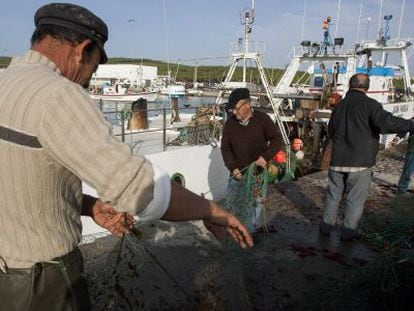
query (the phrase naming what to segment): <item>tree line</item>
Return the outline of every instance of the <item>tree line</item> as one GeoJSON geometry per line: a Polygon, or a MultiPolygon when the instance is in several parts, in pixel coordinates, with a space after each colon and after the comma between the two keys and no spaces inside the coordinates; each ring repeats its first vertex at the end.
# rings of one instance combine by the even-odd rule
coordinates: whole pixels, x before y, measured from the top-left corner
{"type": "MultiPolygon", "coordinates": [[[[169,63],[161,61],[149,59],[142,59],[118,57],[108,58],[108,64],[134,64],[148,66],[153,66],[157,67],[158,75],[168,75],[168,71],[170,71],[171,77],[177,81],[188,82],[193,82],[196,69],[197,82],[210,83],[219,83],[224,80],[229,67],[227,66],[193,66],[177,63],[169,63]]],[[[283,74],[284,70],[276,68],[264,68],[270,84],[274,85],[279,81],[283,74]]],[[[257,84],[260,84],[260,76],[256,67],[247,67],[246,81],[257,84]]],[[[233,76],[232,81],[242,81],[243,71],[241,67],[237,67],[233,76]]],[[[308,80],[309,74],[301,72],[298,72],[295,77],[293,83],[297,82],[300,78],[302,83],[308,80]]],[[[6,68],[11,61],[11,57],[5,56],[0,56],[0,68],[6,68]]],[[[400,79],[394,79],[394,86],[398,89],[403,89],[403,81],[400,79]]]]}

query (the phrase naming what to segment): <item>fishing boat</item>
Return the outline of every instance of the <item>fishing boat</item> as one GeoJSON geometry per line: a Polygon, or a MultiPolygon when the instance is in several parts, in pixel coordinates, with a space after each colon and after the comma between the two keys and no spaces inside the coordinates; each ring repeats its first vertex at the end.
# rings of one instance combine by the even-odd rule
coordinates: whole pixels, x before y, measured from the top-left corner
{"type": "MultiPolygon", "coordinates": [[[[346,94],[350,77],[356,73],[367,73],[370,77],[370,88],[367,95],[375,99],[382,104],[385,109],[397,116],[408,119],[414,117],[414,89],[412,84],[408,66],[407,53],[412,44],[412,39],[391,39],[389,35],[389,22],[393,16],[387,14],[384,18],[385,24],[384,30],[376,40],[359,42],[350,50],[345,51],[343,47],[344,39],[340,38],[331,39],[329,29],[331,22],[330,16],[323,23],[323,42],[302,41],[280,80],[273,90],[276,109],[282,112],[281,119],[289,125],[305,142],[306,155],[313,161],[320,160],[320,156],[326,143],[326,137],[327,127],[332,109],[329,101],[333,93],[343,98],[346,94]],[[308,76],[309,80],[308,84],[293,83],[294,78],[300,73],[304,76],[308,76]],[[402,81],[402,88],[398,88],[394,85],[396,80],[402,81]],[[395,60],[399,58],[399,64],[390,64],[390,59],[395,60]]],[[[381,135],[380,143],[387,148],[395,134],[381,135]]]]}
{"type": "Polygon", "coordinates": [[[153,84],[157,76],[157,67],[132,64],[104,64],[99,66],[97,70],[93,75],[90,85],[89,92],[92,98],[96,100],[123,102],[132,102],[142,98],[146,99],[149,102],[155,102],[158,98],[159,90],[153,86],[153,84]]]}
{"type": "Polygon", "coordinates": [[[121,94],[91,94],[91,98],[95,100],[111,101],[118,102],[132,102],[136,101],[141,98],[145,99],[149,102],[156,102],[159,97],[159,93],[155,91],[143,91],[141,92],[133,92],[121,94]]]}
{"type": "Polygon", "coordinates": [[[104,85],[99,92],[94,89],[96,88],[91,88],[90,93],[91,98],[95,100],[111,101],[122,102],[132,102],[136,101],[141,98],[145,99],[149,102],[155,102],[159,96],[159,92],[155,90],[146,90],[144,87],[140,90],[131,87],[131,82],[123,80],[118,80],[112,85],[104,85]]]}
{"type": "Polygon", "coordinates": [[[177,97],[186,95],[185,85],[184,87],[184,85],[173,83],[175,84],[169,84],[160,90],[161,94],[166,95],[172,97],[177,97]]]}

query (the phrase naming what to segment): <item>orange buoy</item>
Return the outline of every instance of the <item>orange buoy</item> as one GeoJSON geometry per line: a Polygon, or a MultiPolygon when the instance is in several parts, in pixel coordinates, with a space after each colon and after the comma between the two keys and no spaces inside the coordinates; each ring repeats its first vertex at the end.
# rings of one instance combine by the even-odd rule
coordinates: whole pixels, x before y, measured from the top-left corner
{"type": "Polygon", "coordinates": [[[275,155],[273,159],[275,162],[280,163],[286,163],[286,154],[283,150],[279,150],[275,155]]]}
{"type": "Polygon", "coordinates": [[[299,151],[299,150],[303,149],[303,141],[301,139],[297,138],[296,137],[293,141],[292,145],[292,149],[295,151],[299,151]]]}
{"type": "Polygon", "coordinates": [[[341,95],[337,93],[332,93],[329,97],[327,102],[330,107],[335,107],[339,103],[341,99],[341,95]]]}

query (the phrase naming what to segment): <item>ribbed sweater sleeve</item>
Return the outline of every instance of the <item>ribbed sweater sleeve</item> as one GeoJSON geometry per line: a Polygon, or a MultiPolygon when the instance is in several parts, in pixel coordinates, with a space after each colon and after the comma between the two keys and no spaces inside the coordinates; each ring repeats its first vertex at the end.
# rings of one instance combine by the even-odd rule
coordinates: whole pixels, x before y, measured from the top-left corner
{"type": "Polygon", "coordinates": [[[82,179],[97,190],[99,196],[105,201],[109,201],[120,211],[127,211],[138,216],[142,221],[161,218],[168,206],[170,195],[170,178],[163,170],[151,165],[144,157],[131,155],[130,148],[111,135],[110,127],[86,92],[79,86],[63,77],[56,65],[38,52],[28,51],[25,55],[13,61],[7,69],[0,73],[0,229],[0,260],[10,268],[28,268],[37,262],[50,260],[69,253],[77,246],[81,238],[82,226],[80,216],[82,204],[82,179]]]}

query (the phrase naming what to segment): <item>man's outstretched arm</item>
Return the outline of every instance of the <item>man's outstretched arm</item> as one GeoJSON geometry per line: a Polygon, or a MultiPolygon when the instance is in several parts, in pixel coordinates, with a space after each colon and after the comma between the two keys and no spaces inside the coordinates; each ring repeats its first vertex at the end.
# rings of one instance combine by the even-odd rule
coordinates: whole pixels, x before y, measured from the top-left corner
{"type": "Polygon", "coordinates": [[[201,197],[173,182],[171,184],[171,195],[169,207],[161,219],[169,221],[203,220],[206,228],[214,234],[220,240],[224,238],[226,231],[242,248],[253,247],[253,241],[251,236],[245,226],[233,215],[220,207],[214,202],[201,197]]]}

